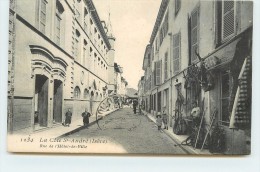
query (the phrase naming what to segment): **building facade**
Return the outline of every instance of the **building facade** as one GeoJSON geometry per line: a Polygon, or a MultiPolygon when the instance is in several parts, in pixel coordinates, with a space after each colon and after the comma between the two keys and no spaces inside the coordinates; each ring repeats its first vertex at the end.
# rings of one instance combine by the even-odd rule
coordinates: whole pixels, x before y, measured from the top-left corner
{"type": "Polygon", "coordinates": [[[115,53],[114,46],[115,39],[109,27],[112,23],[106,23],[100,19],[92,0],[14,0],[10,1],[9,38],[9,65],[8,96],[8,126],[10,134],[18,131],[25,130],[32,132],[38,129],[51,127],[64,121],[64,115],[69,108],[73,114],[72,121],[81,118],[81,114],[86,108],[94,115],[101,100],[108,96],[108,90],[115,90],[114,73],[114,57],[115,53]]]}
{"type": "Polygon", "coordinates": [[[221,126],[225,132],[225,146],[224,151],[228,154],[250,154],[251,109],[251,72],[252,49],[253,3],[248,1],[210,1],[190,0],[186,1],[176,0],[162,0],[158,14],[149,43],[146,48],[144,57],[143,66],[145,81],[144,95],[146,100],[145,110],[149,113],[156,115],[161,113],[164,107],[168,115],[171,128],[177,118],[188,119],[191,113],[192,105],[194,102],[200,107],[205,120],[205,128],[208,129],[212,126],[221,126]]]}

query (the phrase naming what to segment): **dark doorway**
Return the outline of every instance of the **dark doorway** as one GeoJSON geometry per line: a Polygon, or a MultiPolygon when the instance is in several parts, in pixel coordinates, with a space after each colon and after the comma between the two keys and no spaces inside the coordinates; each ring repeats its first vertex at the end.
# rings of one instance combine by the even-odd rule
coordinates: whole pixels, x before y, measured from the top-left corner
{"type": "Polygon", "coordinates": [[[56,123],[61,123],[62,121],[62,109],[63,93],[63,85],[62,81],[58,80],[54,80],[54,88],[53,105],[53,122],[56,123]]]}
{"type": "Polygon", "coordinates": [[[90,97],[90,110],[93,115],[93,103],[94,99],[93,101],[94,97],[94,92],[92,90],[90,97]]]}
{"type": "Polygon", "coordinates": [[[48,86],[49,80],[46,76],[42,75],[36,75],[35,86],[35,117],[34,124],[44,127],[47,127],[48,115],[48,86]]]}
{"type": "Polygon", "coordinates": [[[161,99],[161,92],[158,92],[158,96],[157,99],[158,97],[157,104],[157,108],[158,112],[161,112],[161,102],[162,104],[161,99]]]}

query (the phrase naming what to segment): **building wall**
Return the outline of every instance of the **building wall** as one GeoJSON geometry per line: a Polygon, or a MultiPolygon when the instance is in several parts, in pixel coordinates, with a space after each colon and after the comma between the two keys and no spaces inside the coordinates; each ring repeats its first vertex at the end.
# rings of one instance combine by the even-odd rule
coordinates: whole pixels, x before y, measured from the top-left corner
{"type": "MultiPolygon", "coordinates": [[[[170,121],[176,107],[176,101],[178,97],[176,86],[180,85],[182,97],[186,100],[187,92],[185,88],[185,80],[184,75],[189,65],[190,52],[189,41],[189,22],[191,16],[196,8],[198,11],[198,53],[201,58],[206,58],[213,52],[223,48],[227,52],[231,53],[236,51],[236,48],[226,50],[220,45],[227,43],[239,34],[244,32],[251,27],[253,18],[251,12],[253,8],[253,2],[243,1],[235,1],[235,33],[231,38],[224,40],[218,46],[217,33],[219,32],[217,29],[218,22],[217,18],[218,4],[221,1],[205,1],[195,0],[181,1],[181,5],[177,15],[175,11],[175,0],[163,0],[158,15],[156,24],[152,33],[150,43],[152,48],[151,51],[154,57],[151,63],[151,69],[148,65],[144,67],[146,81],[155,69],[154,61],[162,60],[161,74],[162,82],[157,86],[152,83],[152,88],[145,91],[147,98],[152,94],[152,101],[150,105],[153,105],[151,113],[158,114],[158,105],[165,106],[166,94],[162,94],[164,90],[169,89],[169,109],[168,109],[170,121]],[[174,58],[173,41],[174,35],[180,33],[180,67],[179,72],[174,72],[174,65],[173,56],[174,58]],[[160,30],[163,26],[167,12],[168,16],[169,26],[167,34],[164,38],[162,44],[159,43],[160,30]],[[168,52],[168,74],[170,79],[164,81],[164,57],[166,52],[168,52]],[[160,91],[162,95],[162,102],[158,102],[158,94],[160,91]],[[163,4],[167,4],[167,8],[163,8],[163,4]],[[158,51],[156,51],[156,45],[158,44],[158,51]]],[[[220,94],[221,88],[220,73],[225,67],[219,69],[214,75],[214,81],[215,85],[213,89],[205,92],[202,88],[198,102],[200,106],[201,106],[204,99],[205,118],[206,124],[209,125],[214,109],[218,109],[218,114],[214,123],[219,123],[221,116],[221,98],[220,94]]],[[[241,149],[240,153],[248,151],[245,141],[249,137],[248,131],[233,131],[224,126],[227,133],[226,141],[227,143],[227,153],[238,152],[239,146],[241,149]],[[235,141],[239,144],[234,145],[235,141]],[[246,138],[244,140],[240,138],[246,138]]],[[[183,116],[190,116],[190,111],[185,107],[189,102],[185,101],[181,112],[183,116]]],[[[145,52],[144,58],[146,58],[149,52],[145,52]]],[[[250,51],[244,54],[251,55],[250,51]]],[[[198,63],[198,59],[193,62],[198,63]]],[[[248,42],[250,42],[250,36],[248,42]]],[[[223,55],[219,57],[222,58],[223,55]]]]}
{"type": "MultiPolygon", "coordinates": [[[[40,0],[29,0],[27,1],[17,0],[14,11],[17,16],[15,20],[15,40],[14,45],[15,49],[13,53],[14,57],[14,101],[9,100],[9,105],[13,110],[13,118],[12,129],[16,131],[27,128],[34,130],[35,92],[36,76],[45,75],[48,79],[48,86],[47,127],[52,127],[53,123],[52,119],[55,114],[53,114],[54,81],[57,79],[62,81],[62,120],[64,120],[64,115],[70,107],[73,113],[72,120],[81,119],[81,114],[86,108],[95,114],[100,101],[107,95],[107,91],[102,90],[109,84],[108,71],[112,69],[109,64],[114,60],[114,49],[110,50],[110,44],[106,35],[104,36],[105,31],[101,27],[101,22],[98,18],[94,18],[92,13],[89,8],[93,8],[92,1],[82,1],[71,0],[59,1],[64,11],[60,15],[60,42],[57,43],[55,34],[56,24],[55,18],[56,14],[56,1],[43,0],[46,4],[46,18],[45,33],[40,32],[38,17],[40,0]],[[77,86],[80,90],[80,95],[75,98],[75,89],[77,86]],[[74,14],[74,10],[79,12],[79,15],[74,14]],[[84,94],[85,89],[88,89],[88,94],[84,94]],[[37,67],[40,61],[42,68],[37,67]],[[46,53],[41,54],[38,49],[46,53]]],[[[98,15],[96,11],[94,15],[98,15]]]]}

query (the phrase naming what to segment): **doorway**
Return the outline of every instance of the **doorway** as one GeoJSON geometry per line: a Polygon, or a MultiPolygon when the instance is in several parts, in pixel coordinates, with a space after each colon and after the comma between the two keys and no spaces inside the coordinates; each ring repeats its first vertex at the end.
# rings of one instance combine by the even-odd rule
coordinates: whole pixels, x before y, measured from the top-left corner
{"type": "Polygon", "coordinates": [[[56,123],[62,123],[62,109],[63,93],[63,85],[62,81],[58,80],[54,80],[54,88],[53,105],[53,122],[56,123]]]}
{"type": "Polygon", "coordinates": [[[94,92],[92,90],[90,97],[90,110],[92,115],[93,113],[93,103],[94,99],[93,101],[94,97],[94,92]]]}
{"type": "Polygon", "coordinates": [[[35,109],[34,124],[39,126],[42,127],[47,127],[48,115],[48,92],[49,80],[46,76],[42,75],[36,75],[35,84],[35,109]]]}

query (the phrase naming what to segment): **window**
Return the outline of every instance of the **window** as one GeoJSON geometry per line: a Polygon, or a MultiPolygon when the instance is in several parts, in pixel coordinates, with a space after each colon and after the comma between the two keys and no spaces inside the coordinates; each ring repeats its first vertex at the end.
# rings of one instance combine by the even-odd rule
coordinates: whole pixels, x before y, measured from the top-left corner
{"type": "Polygon", "coordinates": [[[216,45],[218,46],[222,43],[228,40],[236,34],[236,3],[238,3],[239,2],[231,1],[217,1],[216,4],[217,8],[216,9],[216,45]]]}
{"type": "Polygon", "coordinates": [[[84,8],[84,29],[86,33],[88,29],[87,26],[87,18],[88,12],[86,8],[84,8]]]}
{"type": "Polygon", "coordinates": [[[197,57],[196,52],[198,53],[199,47],[199,9],[197,6],[196,9],[193,10],[191,14],[191,19],[190,23],[191,22],[190,26],[191,28],[190,27],[191,35],[191,62],[192,62],[196,61],[197,57]]]}
{"type": "Polygon", "coordinates": [[[88,13],[88,11],[85,7],[84,9],[84,17],[87,17],[88,13]]]}
{"type": "Polygon", "coordinates": [[[161,61],[162,63],[161,59],[160,61],[155,62],[155,85],[160,85],[161,83],[161,68],[162,64],[161,61]]]}
{"type": "Polygon", "coordinates": [[[223,1],[222,12],[222,23],[223,21],[222,28],[222,40],[223,40],[230,37],[231,36],[235,33],[235,9],[234,11],[235,2],[233,1],[223,1]]]}
{"type": "Polygon", "coordinates": [[[41,32],[44,33],[45,33],[46,25],[46,6],[47,2],[44,0],[40,0],[40,13],[39,20],[40,18],[39,22],[40,26],[39,27],[41,32]]]}
{"type": "Polygon", "coordinates": [[[84,91],[84,99],[87,99],[89,95],[89,91],[90,90],[86,89],[84,91]]]}
{"type": "Polygon", "coordinates": [[[152,46],[151,56],[152,62],[154,59],[154,46],[152,46]]]}
{"type": "Polygon", "coordinates": [[[154,50],[158,51],[159,47],[158,46],[157,37],[155,40],[155,45],[156,49],[154,50]]]}
{"type": "Polygon", "coordinates": [[[151,59],[151,54],[149,52],[148,57],[148,67],[150,67],[151,59]]]}
{"type": "Polygon", "coordinates": [[[181,5],[181,0],[175,0],[175,17],[177,15],[180,9],[181,5]]]}
{"type": "Polygon", "coordinates": [[[83,65],[84,67],[86,63],[87,53],[87,48],[85,46],[83,49],[83,65]]]}
{"type": "Polygon", "coordinates": [[[74,98],[79,99],[80,97],[80,89],[77,85],[74,90],[74,98]]]}
{"type": "Polygon", "coordinates": [[[86,66],[86,62],[88,57],[88,50],[87,46],[87,42],[84,38],[84,42],[83,53],[83,65],[86,66]]]}
{"type": "Polygon", "coordinates": [[[163,28],[161,28],[160,31],[160,38],[159,36],[160,40],[160,46],[162,44],[164,36],[163,33],[163,28]]]}
{"type": "Polygon", "coordinates": [[[230,111],[229,107],[232,107],[229,105],[230,101],[230,97],[231,81],[230,71],[225,71],[221,73],[221,105],[221,120],[223,125],[228,124],[230,119],[230,111]]]}
{"type": "Polygon", "coordinates": [[[181,37],[181,33],[177,33],[179,34],[175,34],[173,37],[173,69],[174,73],[179,72],[180,70],[180,45],[181,37]]]}
{"type": "Polygon", "coordinates": [[[74,49],[76,61],[80,60],[78,59],[79,57],[79,49],[78,51],[79,44],[79,40],[77,39],[75,39],[75,49],[74,49]]]}
{"type": "Polygon", "coordinates": [[[78,61],[80,60],[80,46],[79,42],[80,38],[80,34],[78,30],[76,30],[76,36],[75,43],[74,54],[77,62],[78,61]]]}
{"type": "Polygon", "coordinates": [[[164,21],[164,35],[166,36],[168,32],[168,26],[169,28],[168,20],[169,16],[167,11],[164,21]]]}
{"type": "Polygon", "coordinates": [[[164,19],[162,26],[160,30],[160,39],[159,37],[160,41],[160,46],[162,44],[163,40],[166,36],[168,32],[168,12],[167,12],[164,19]]]}
{"type": "Polygon", "coordinates": [[[75,16],[77,21],[80,22],[81,22],[81,3],[80,5],[81,1],[78,0],[76,4],[75,16]]]}
{"type": "Polygon", "coordinates": [[[164,68],[164,80],[167,80],[168,78],[168,53],[165,53],[165,57],[164,68]]]}
{"type": "Polygon", "coordinates": [[[57,15],[59,14],[56,14],[55,21],[55,41],[57,45],[60,45],[60,41],[61,27],[60,29],[61,23],[61,18],[57,15]]]}

